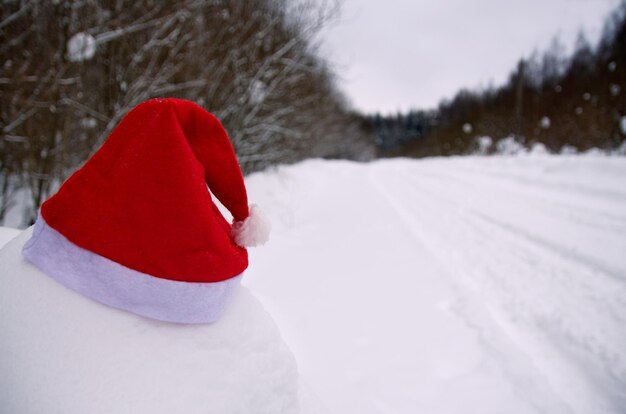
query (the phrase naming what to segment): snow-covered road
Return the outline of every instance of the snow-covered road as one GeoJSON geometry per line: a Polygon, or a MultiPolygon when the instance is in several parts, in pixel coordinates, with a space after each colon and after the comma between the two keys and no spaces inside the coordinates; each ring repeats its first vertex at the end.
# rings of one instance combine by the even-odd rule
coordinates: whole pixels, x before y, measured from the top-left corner
{"type": "Polygon", "coordinates": [[[250,176],[247,181],[251,195],[272,217],[275,229],[270,245],[252,252],[252,266],[244,281],[269,309],[297,358],[308,401],[323,405],[329,412],[390,413],[626,413],[626,158],[598,156],[524,156],[520,157],[475,157],[420,160],[387,160],[364,165],[346,162],[311,161],[250,176]]]}

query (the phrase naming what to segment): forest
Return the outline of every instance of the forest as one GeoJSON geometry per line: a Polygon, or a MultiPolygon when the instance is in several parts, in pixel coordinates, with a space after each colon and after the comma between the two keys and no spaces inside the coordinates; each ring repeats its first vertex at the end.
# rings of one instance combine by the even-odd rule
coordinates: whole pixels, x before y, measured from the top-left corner
{"type": "Polygon", "coordinates": [[[326,23],[337,14],[335,2],[272,0],[220,0],[216,1],[196,0],[175,1],[85,0],[61,1],[34,0],[1,2],[0,11],[0,224],[17,191],[28,190],[30,207],[25,221],[32,221],[40,204],[99,147],[125,114],[142,101],[155,97],[172,96],[195,101],[220,119],[228,132],[244,172],[249,173],[279,163],[291,163],[309,157],[342,158],[359,160],[372,159],[375,150],[373,142],[361,133],[362,120],[352,114],[338,89],[330,65],[319,55],[317,36],[326,23]]]}
{"type": "Polygon", "coordinates": [[[416,110],[389,116],[378,114],[364,116],[364,122],[375,135],[382,156],[400,155],[417,157],[495,152],[501,140],[513,140],[527,148],[540,142],[551,152],[565,152],[582,151],[594,148],[609,150],[619,147],[624,141],[626,129],[626,4],[624,1],[606,21],[598,45],[592,45],[581,31],[578,37],[573,54],[566,57],[565,47],[557,37],[543,53],[536,52],[521,60],[512,71],[506,84],[478,90],[461,90],[451,99],[442,101],[436,109],[416,110]]]}
{"type": "Polygon", "coordinates": [[[136,105],[150,98],[169,96],[193,100],[218,117],[228,132],[245,174],[275,165],[293,163],[310,157],[367,161],[379,157],[402,156],[417,157],[496,152],[505,143],[527,148],[540,143],[553,152],[573,152],[596,148],[611,150],[623,145],[626,129],[626,0],[608,18],[598,44],[592,45],[581,32],[571,57],[556,37],[544,52],[521,59],[505,84],[477,90],[462,90],[433,109],[418,109],[394,115],[366,114],[353,110],[343,93],[332,66],[320,53],[321,31],[337,18],[340,4],[332,0],[248,0],[188,0],[182,1],[78,0],[66,1],[4,1],[0,6],[0,225],[13,205],[26,203],[23,224],[32,222],[41,203],[101,145],[125,114],[136,105]],[[15,202],[19,192],[27,194],[27,201],[15,202]]]}

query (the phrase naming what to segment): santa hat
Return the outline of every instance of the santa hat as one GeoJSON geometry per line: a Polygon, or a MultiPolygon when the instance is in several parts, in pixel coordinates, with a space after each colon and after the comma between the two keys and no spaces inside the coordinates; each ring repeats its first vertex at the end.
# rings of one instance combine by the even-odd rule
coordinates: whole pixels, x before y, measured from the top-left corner
{"type": "Polygon", "coordinates": [[[22,251],[24,256],[42,271],[65,286],[101,303],[154,319],[183,323],[209,323],[219,317],[248,264],[247,247],[265,243],[270,227],[254,206],[249,208],[243,177],[231,144],[223,127],[215,117],[192,102],[178,99],[155,99],[143,103],[129,112],[94,156],[62,185],[58,192],[43,204],[31,238],[22,251]],[[212,200],[210,190],[233,215],[232,225],[222,215],[212,200]]]}

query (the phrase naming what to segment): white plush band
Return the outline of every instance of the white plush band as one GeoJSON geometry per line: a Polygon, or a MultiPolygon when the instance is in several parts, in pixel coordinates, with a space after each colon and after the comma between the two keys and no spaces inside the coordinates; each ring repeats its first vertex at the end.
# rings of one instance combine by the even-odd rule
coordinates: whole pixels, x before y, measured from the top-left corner
{"type": "Polygon", "coordinates": [[[209,283],[192,283],[158,278],[126,267],[76,245],[48,225],[40,215],[34,226],[33,235],[23,248],[23,255],[43,272],[65,286],[83,295],[106,305],[131,312],[146,317],[163,321],[181,323],[211,323],[219,318],[233,293],[240,282],[241,275],[219,282],[209,283]]]}

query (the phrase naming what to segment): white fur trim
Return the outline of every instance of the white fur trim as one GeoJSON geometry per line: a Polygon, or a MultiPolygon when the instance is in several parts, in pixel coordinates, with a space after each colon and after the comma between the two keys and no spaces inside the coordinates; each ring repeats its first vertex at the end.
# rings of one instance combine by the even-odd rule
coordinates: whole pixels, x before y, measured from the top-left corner
{"type": "Polygon", "coordinates": [[[23,255],[43,272],[63,285],[89,298],[109,306],[127,311],[149,318],[170,322],[190,324],[215,322],[221,315],[239,283],[241,275],[219,282],[185,282],[160,278],[134,270],[74,244],[46,223],[43,217],[39,216],[34,226],[32,237],[23,247],[23,255]]]}
{"type": "Polygon", "coordinates": [[[250,214],[245,220],[234,222],[232,228],[232,234],[236,244],[242,247],[252,247],[265,244],[269,239],[269,234],[271,230],[271,224],[268,218],[262,212],[259,207],[255,205],[250,205],[250,214]]]}

